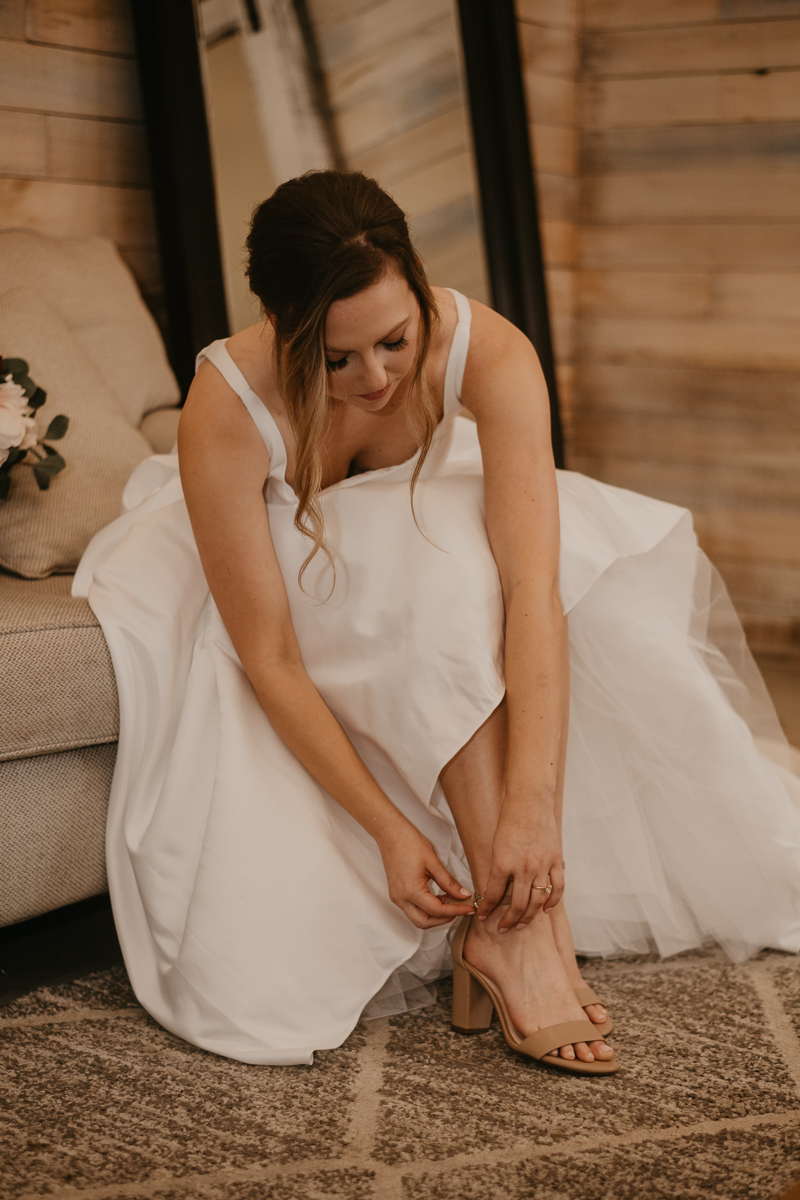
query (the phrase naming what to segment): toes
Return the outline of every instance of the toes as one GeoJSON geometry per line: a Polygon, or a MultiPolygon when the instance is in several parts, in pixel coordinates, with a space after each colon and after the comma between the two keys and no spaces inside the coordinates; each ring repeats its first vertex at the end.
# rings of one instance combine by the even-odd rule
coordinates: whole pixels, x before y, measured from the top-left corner
{"type": "Polygon", "coordinates": [[[594,1023],[599,1024],[603,1023],[607,1018],[607,1011],[602,1005],[596,1004],[585,1006],[585,1010],[588,1019],[594,1023]]]}
{"type": "Polygon", "coordinates": [[[575,1056],[575,1052],[572,1045],[568,1045],[561,1047],[559,1053],[564,1059],[574,1060],[575,1056]]]}
{"type": "Polygon", "coordinates": [[[614,1050],[605,1042],[591,1042],[590,1049],[596,1058],[606,1061],[614,1058],[614,1050]]]}

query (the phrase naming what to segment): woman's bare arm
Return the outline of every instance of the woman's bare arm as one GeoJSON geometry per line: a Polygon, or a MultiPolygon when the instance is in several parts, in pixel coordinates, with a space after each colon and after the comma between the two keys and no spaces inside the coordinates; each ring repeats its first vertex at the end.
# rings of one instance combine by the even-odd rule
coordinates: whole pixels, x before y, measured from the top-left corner
{"type": "Polygon", "coordinates": [[[273,545],[263,492],[269,469],[268,453],[244,405],[210,362],[203,363],[193,384],[180,422],[178,444],[184,494],[205,575],[222,619],[260,703],[276,732],[323,788],[373,836],[392,869],[393,898],[414,923],[422,927],[444,923],[462,908],[445,907],[428,891],[425,878],[410,879],[408,863],[417,862],[417,876],[423,870],[454,898],[465,893],[446,871],[427,842],[388,799],[364,765],[305,670],[291,620],[288,598],[273,545]]]}
{"type": "Polygon", "coordinates": [[[567,687],[566,626],[559,594],[559,519],[547,389],[535,351],[527,339],[499,315],[473,301],[473,325],[461,399],[477,420],[484,468],[488,536],[499,572],[506,610],[505,666],[509,725],[506,794],[494,842],[491,878],[484,882],[485,900],[479,915],[485,915],[503,896],[509,875],[515,877],[512,905],[502,924],[509,928],[524,916],[530,920],[545,899],[547,909],[556,906],[563,890],[560,831],[554,815],[559,762],[563,749],[567,687]],[[554,887],[550,897],[529,889],[534,880],[541,884],[549,874],[554,887]]]}

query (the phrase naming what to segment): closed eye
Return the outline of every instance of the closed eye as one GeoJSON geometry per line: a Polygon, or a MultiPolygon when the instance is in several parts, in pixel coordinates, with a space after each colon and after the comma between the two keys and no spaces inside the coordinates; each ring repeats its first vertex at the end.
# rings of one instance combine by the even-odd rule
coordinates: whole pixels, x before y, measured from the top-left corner
{"type": "MultiPolygon", "coordinates": [[[[383,347],[389,351],[396,352],[405,348],[408,344],[406,337],[404,336],[393,342],[382,342],[383,347]]],[[[329,372],[334,372],[342,369],[347,365],[348,359],[348,355],[336,360],[326,360],[326,366],[329,372]]]]}

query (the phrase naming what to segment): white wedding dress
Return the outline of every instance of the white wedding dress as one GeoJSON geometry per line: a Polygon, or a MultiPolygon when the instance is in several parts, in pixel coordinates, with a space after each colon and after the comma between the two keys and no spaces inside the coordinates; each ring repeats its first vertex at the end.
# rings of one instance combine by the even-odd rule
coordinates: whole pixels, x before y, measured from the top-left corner
{"type": "MultiPolygon", "coordinates": [[[[276,735],[256,699],[205,583],[182,494],[176,456],[155,456],[136,469],[125,492],[123,516],[96,536],[80,564],[73,591],[89,598],[111,649],[120,697],[120,742],[108,820],[108,874],[120,941],[136,995],[161,1025],[207,1050],[255,1064],[312,1063],[314,1050],[341,1045],[361,1016],[395,1012],[431,999],[424,984],[449,969],[446,932],[416,930],[390,901],[377,845],[322,789],[276,735]]],[[[724,589],[696,544],[688,511],[569,472],[558,472],[562,533],[561,591],[570,629],[572,694],[564,808],[567,907],[579,951],[594,954],[653,950],[667,955],[715,941],[737,960],[764,946],[800,949],[800,757],[786,744],[724,589]]],[[[460,415],[459,394],[469,340],[470,305],[456,293],[459,317],[446,372],[444,414],[415,494],[421,533],[412,517],[408,486],[415,460],[348,478],[324,490],[321,499],[336,576],[319,553],[298,588],[298,572],[309,546],[293,525],[296,497],[285,480],[286,453],[278,428],[219,340],[202,353],[240,395],[268,449],[271,465],[266,495],[270,524],[306,669],[358,752],[392,800],[434,844],[443,861],[469,886],[469,874],[437,775],[503,698],[503,605],[498,575],[486,535],[481,457],[474,423],[460,415]]]]}

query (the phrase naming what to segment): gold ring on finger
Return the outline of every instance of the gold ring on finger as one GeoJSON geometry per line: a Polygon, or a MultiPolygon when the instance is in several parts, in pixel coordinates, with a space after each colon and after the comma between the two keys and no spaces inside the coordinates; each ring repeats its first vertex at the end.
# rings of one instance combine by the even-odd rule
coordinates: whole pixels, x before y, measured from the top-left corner
{"type": "Polygon", "coordinates": [[[548,882],[548,885],[532,885],[533,890],[540,890],[545,892],[548,896],[552,891],[552,884],[548,882]]]}

